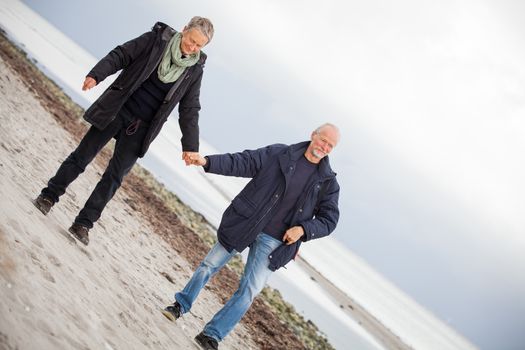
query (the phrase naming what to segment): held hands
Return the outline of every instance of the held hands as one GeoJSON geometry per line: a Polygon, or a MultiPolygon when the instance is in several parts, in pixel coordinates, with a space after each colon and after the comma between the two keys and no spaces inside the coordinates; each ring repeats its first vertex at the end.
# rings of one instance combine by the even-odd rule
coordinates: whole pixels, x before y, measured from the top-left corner
{"type": "Polygon", "coordinates": [[[294,243],[301,238],[304,234],[304,230],[302,226],[296,226],[289,228],[285,233],[283,238],[283,242],[286,242],[286,245],[290,245],[294,243]]]}
{"type": "Polygon", "coordinates": [[[97,84],[96,80],[90,77],[86,77],[82,87],[83,92],[84,91],[89,90],[95,86],[97,85],[97,84]]]}
{"type": "Polygon", "coordinates": [[[203,157],[197,152],[182,152],[182,158],[185,162],[186,166],[193,165],[202,166],[206,165],[206,159],[203,157]]]}

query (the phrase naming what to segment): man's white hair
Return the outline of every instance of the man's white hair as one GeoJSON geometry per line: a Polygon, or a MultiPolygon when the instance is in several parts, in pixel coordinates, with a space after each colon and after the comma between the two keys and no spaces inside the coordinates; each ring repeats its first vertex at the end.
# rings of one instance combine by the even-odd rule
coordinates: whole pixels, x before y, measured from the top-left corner
{"type": "Polygon", "coordinates": [[[331,123],[325,123],[323,124],[314,130],[314,133],[319,134],[322,129],[326,127],[328,127],[332,128],[337,131],[338,135],[340,135],[340,133],[339,128],[335,125],[331,123]]]}

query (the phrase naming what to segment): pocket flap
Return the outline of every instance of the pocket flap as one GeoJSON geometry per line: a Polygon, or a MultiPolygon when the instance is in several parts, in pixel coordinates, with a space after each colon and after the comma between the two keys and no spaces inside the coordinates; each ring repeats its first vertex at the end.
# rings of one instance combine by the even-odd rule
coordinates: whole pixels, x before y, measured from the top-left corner
{"type": "Polygon", "coordinates": [[[236,197],[232,202],[232,206],[237,213],[247,218],[251,217],[255,211],[255,207],[245,198],[241,197],[236,197]]]}

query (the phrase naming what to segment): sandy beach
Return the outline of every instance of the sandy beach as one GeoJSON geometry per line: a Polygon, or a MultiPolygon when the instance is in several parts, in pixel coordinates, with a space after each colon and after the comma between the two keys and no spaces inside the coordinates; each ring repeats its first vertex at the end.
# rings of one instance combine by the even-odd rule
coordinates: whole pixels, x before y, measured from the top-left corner
{"type": "MultiPolygon", "coordinates": [[[[228,269],[203,290],[191,312],[175,323],[169,321],[160,313],[160,309],[173,302],[173,293],[181,288],[207,249],[207,244],[164,208],[154,205],[158,201],[132,173],[109,204],[95,228],[90,232],[91,242],[85,247],[67,234],[67,229],[100,177],[109,152],[104,152],[72,185],[46,217],[33,206],[32,201],[63,159],[75,147],[79,137],[87,128],[80,119],[63,120],[67,117],[59,109],[48,108],[50,98],[30,74],[22,76],[3,57],[0,61],[0,175],[1,180],[0,193],[0,345],[3,349],[133,349],[145,348],[166,349],[198,349],[193,339],[236,287],[237,275],[228,269]]],[[[257,300],[249,314],[220,345],[227,349],[291,348],[300,349],[307,348],[269,310],[262,301],[257,300]]]]}
{"type": "MultiPolygon", "coordinates": [[[[71,186],[51,212],[46,217],[33,206],[32,201],[62,161],[74,148],[88,126],[80,118],[81,110],[75,110],[76,116],[34,75],[29,67],[7,49],[8,42],[2,37],[2,55],[0,59],[0,165],[0,290],[3,297],[0,302],[0,347],[8,349],[114,349],[121,348],[190,349],[199,348],[192,339],[237,287],[238,275],[230,269],[224,269],[203,291],[191,312],[173,324],[160,314],[160,309],[172,302],[174,292],[181,288],[210,246],[194,231],[206,224],[200,216],[184,207],[173,213],[134,170],[126,179],[90,234],[91,242],[87,247],[72,238],[66,230],[101,176],[111,151],[106,149],[71,186]]],[[[332,347],[322,337],[308,343],[292,332],[290,326],[278,318],[259,296],[241,323],[221,344],[222,349],[328,349],[332,347]]],[[[411,349],[349,297],[334,286],[303,260],[297,262],[322,286],[341,307],[388,349],[411,349]]]]}
{"type": "MultiPolygon", "coordinates": [[[[2,127],[0,133],[0,176],[2,183],[0,190],[0,274],[2,278],[0,310],[0,337],[8,349],[64,349],[68,348],[83,349],[93,348],[104,349],[151,347],[161,349],[190,349],[197,348],[192,339],[221,303],[218,297],[209,290],[204,290],[193,310],[182,322],[171,323],[160,314],[159,309],[172,302],[170,297],[190,275],[193,267],[169,246],[140,215],[131,210],[124,192],[120,191],[112,201],[93,233],[95,240],[86,248],[65,232],[103,170],[98,164],[87,169],[46,218],[30,203],[66,153],[74,148],[75,142],[67,132],[51,118],[16,75],[11,72],[2,59],[0,63],[0,110],[2,127]],[[162,274],[170,275],[175,283],[170,283],[162,274]]],[[[224,341],[225,347],[233,349],[257,349],[245,328],[242,324],[224,341]]]]}

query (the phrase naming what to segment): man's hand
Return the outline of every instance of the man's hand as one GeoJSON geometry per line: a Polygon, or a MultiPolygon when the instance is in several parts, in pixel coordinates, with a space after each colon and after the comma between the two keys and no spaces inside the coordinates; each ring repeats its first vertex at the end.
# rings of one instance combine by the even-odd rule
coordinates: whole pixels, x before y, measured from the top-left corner
{"type": "Polygon", "coordinates": [[[203,157],[197,152],[183,152],[182,154],[182,158],[187,166],[191,165],[195,165],[202,166],[206,165],[206,159],[203,157]]]}
{"type": "Polygon", "coordinates": [[[90,77],[86,77],[82,87],[82,90],[85,91],[90,89],[97,85],[97,84],[96,80],[90,77]]]}
{"type": "Polygon", "coordinates": [[[283,242],[286,242],[286,245],[290,245],[294,243],[301,238],[304,234],[304,230],[302,226],[296,226],[289,228],[285,233],[283,238],[283,242]]]}

